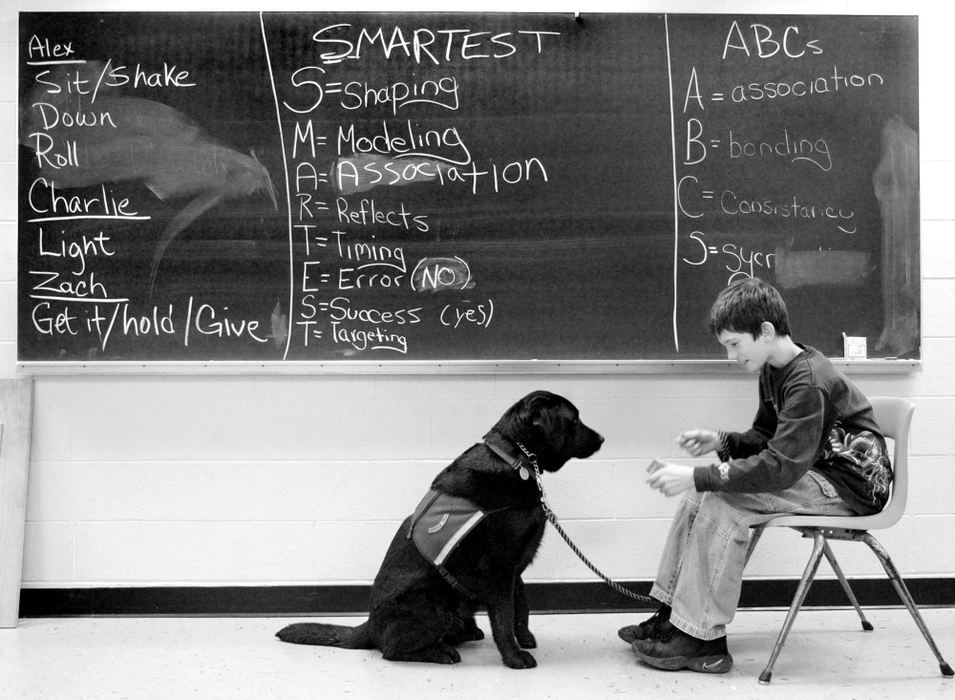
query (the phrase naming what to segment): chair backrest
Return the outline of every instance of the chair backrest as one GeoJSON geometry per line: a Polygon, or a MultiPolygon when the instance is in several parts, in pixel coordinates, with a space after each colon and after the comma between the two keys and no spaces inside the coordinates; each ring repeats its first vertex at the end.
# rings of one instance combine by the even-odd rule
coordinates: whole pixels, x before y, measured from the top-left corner
{"type": "Polygon", "coordinates": [[[853,530],[883,529],[892,526],[901,518],[905,511],[908,491],[908,447],[910,426],[915,405],[906,399],[894,397],[871,397],[870,401],[877,421],[885,437],[894,443],[892,459],[894,476],[889,502],[883,510],[872,515],[856,516],[781,515],[764,524],[768,527],[814,527],[843,528],[853,530]]]}
{"type": "Polygon", "coordinates": [[[906,506],[908,491],[908,448],[910,428],[915,406],[911,401],[898,397],[871,397],[870,400],[876,419],[886,438],[892,440],[894,444],[892,460],[893,472],[893,482],[890,500],[886,507],[876,517],[880,520],[879,527],[886,527],[898,521],[903,514],[906,506]]]}

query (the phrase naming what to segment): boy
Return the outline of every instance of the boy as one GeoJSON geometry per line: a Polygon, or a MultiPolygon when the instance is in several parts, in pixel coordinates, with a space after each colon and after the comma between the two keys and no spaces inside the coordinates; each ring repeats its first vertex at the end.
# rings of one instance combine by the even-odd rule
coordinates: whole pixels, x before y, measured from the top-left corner
{"type": "Polygon", "coordinates": [[[661,669],[721,673],[729,671],[733,663],[726,644],[725,626],[733,619],[739,596],[751,525],[760,523],[779,513],[822,515],[860,515],[878,512],[887,502],[891,473],[885,442],[866,397],[817,350],[792,341],[786,307],[777,290],[759,279],[746,279],[722,290],[712,308],[708,325],[730,358],[759,376],[759,406],[751,429],[741,433],[700,429],[683,432],[677,442],[694,458],[715,451],[721,463],[695,467],[656,462],[646,483],[668,497],[686,493],[675,514],[651,595],[663,604],[648,621],[620,629],[618,633],[644,662],[661,669]]]}

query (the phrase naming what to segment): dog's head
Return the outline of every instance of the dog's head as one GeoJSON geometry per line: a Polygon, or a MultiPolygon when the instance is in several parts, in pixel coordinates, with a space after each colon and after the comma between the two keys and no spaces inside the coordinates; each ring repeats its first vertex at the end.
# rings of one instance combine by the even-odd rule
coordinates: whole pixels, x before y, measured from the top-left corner
{"type": "Polygon", "coordinates": [[[578,409],[566,398],[546,391],[534,391],[524,397],[507,410],[493,429],[513,442],[519,442],[537,456],[540,469],[547,471],[555,471],[561,468],[570,458],[587,458],[599,449],[603,441],[603,437],[580,421],[578,409]]]}

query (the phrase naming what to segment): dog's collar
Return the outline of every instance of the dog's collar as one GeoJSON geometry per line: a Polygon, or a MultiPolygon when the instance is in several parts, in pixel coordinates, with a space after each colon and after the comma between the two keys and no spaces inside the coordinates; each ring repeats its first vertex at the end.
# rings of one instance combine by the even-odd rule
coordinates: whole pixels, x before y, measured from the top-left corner
{"type": "Polygon", "coordinates": [[[519,443],[516,444],[523,454],[515,456],[510,454],[500,445],[492,441],[485,437],[484,443],[490,450],[507,463],[510,468],[517,471],[522,480],[527,480],[530,476],[530,472],[525,464],[525,456],[532,467],[536,466],[536,456],[526,450],[524,446],[519,443]]]}

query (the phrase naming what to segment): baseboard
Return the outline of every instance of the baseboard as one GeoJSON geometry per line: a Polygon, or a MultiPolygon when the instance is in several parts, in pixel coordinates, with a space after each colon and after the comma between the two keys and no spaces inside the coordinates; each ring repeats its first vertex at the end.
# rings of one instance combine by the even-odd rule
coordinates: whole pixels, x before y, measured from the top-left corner
{"type": "MultiPolygon", "coordinates": [[[[312,586],[145,587],[141,588],[52,588],[22,589],[20,599],[20,617],[106,616],[110,615],[223,616],[356,615],[366,613],[370,586],[354,585],[312,586]]],[[[528,583],[528,597],[533,613],[615,612],[651,609],[651,604],[626,597],[600,582],[584,583],[528,583]]],[[[739,608],[788,608],[798,583],[796,579],[744,580],[739,608]]],[[[955,578],[914,578],[905,580],[918,606],[955,607],[955,578]]],[[[902,606],[897,594],[888,579],[854,579],[849,582],[862,606],[902,606]]],[[[844,607],[849,603],[837,580],[816,580],[810,590],[804,607],[844,607]]],[[[648,581],[623,581],[623,585],[637,594],[646,595],[652,583],[648,581]]]]}

